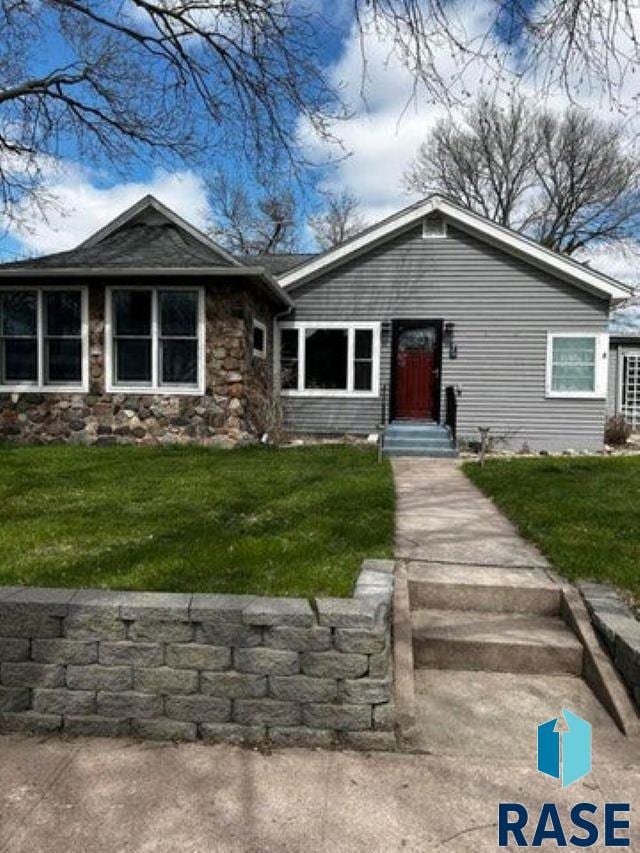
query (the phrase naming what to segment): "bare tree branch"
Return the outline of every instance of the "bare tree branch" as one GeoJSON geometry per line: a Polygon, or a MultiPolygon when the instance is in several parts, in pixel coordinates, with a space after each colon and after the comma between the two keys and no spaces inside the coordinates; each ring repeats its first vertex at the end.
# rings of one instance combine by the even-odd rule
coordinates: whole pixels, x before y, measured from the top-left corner
{"type": "Polygon", "coordinates": [[[366,224],[361,208],[360,200],[353,194],[345,190],[339,193],[326,193],[326,205],[324,209],[310,218],[309,225],[317,243],[321,250],[326,250],[339,245],[365,228],[366,224]]]}
{"type": "Polygon", "coordinates": [[[299,235],[299,212],[297,202],[286,181],[277,176],[262,184],[253,196],[248,192],[245,185],[221,172],[208,182],[211,205],[216,217],[209,229],[211,236],[237,255],[275,254],[281,252],[294,252],[298,249],[299,235]]]}

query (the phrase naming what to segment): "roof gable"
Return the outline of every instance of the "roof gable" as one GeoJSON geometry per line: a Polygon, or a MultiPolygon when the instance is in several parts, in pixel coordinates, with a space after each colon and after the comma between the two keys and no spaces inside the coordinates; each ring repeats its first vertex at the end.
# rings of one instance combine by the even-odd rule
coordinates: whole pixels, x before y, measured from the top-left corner
{"type": "Polygon", "coordinates": [[[150,195],[147,195],[91,236],[77,247],[78,250],[93,248],[124,228],[145,225],[150,228],[162,228],[162,226],[173,226],[173,230],[181,234],[185,243],[199,246],[209,253],[209,264],[215,259],[219,264],[221,260],[232,266],[240,266],[239,262],[231,254],[201,231],[150,195]]]}
{"type": "Polygon", "coordinates": [[[287,291],[308,282],[383,243],[432,214],[436,213],[459,228],[498,248],[589,292],[616,302],[628,299],[632,292],[631,288],[568,257],[548,249],[520,234],[503,227],[448,200],[437,196],[432,196],[372,226],[335,248],[321,254],[291,271],[280,276],[280,283],[287,291]]]}
{"type": "Polygon", "coordinates": [[[242,266],[238,260],[196,228],[171,211],[151,196],[147,196],[105,226],[74,249],[53,254],[2,265],[2,269],[67,269],[90,268],[94,269],[153,268],[179,269],[212,267],[235,268],[242,266]]]}

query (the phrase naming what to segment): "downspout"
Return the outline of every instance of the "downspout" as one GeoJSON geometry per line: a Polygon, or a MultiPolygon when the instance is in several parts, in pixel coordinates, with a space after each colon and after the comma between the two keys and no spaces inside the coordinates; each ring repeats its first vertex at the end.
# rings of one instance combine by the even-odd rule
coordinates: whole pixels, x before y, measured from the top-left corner
{"type": "Polygon", "coordinates": [[[274,315],[272,326],[273,345],[272,362],[273,388],[274,397],[276,394],[278,398],[278,404],[281,405],[282,399],[280,394],[281,390],[279,378],[279,373],[277,367],[279,362],[280,352],[279,321],[291,315],[294,310],[294,305],[290,304],[286,309],[274,315]]]}

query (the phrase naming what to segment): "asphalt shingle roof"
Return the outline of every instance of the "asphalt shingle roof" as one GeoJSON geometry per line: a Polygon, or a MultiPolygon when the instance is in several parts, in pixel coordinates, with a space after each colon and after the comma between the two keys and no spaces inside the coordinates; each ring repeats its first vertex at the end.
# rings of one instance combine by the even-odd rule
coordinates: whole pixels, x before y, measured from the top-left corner
{"type": "Polygon", "coordinates": [[[78,267],[109,268],[147,268],[151,267],[170,268],[230,266],[229,262],[218,253],[173,223],[150,224],[138,222],[130,223],[107,236],[96,244],[36,258],[2,264],[0,268],[5,269],[74,268],[78,267]]]}
{"type": "Polygon", "coordinates": [[[316,256],[312,254],[288,253],[280,253],[278,254],[242,255],[236,256],[243,265],[263,267],[275,276],[282,274],[306,262],[316,256]]]}

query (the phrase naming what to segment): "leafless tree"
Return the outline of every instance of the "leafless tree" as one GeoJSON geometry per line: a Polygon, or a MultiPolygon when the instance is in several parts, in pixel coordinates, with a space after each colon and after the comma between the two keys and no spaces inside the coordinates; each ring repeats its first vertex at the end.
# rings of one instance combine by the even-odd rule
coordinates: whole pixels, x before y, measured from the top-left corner
{"type": "MultiPolygon", "coordinates": [[[[0,211],[6,216],[18,216],[20,199],[42,200],[41,185],[61,152],[97,159],[106,156],[122,164],[131,154],[194,156],[199,150],[255,153],[277,145],[300,162],[291,125],[299,117],[326,138],[331,136],[335,119],[348,116],[326,76],[322,44],[333,32],[319,6],[291,0],[29,0],[0,0],[0,211]]],[[[529,0],[486,0],[488,12],[473,32],[460,14],[460,4],[437,0],[354,0],[353,10],[362,35],[364,80],[368,32],[383,35],[413,74],[416,88],[422,88],[430,98],[449,103],[462,90],[469,65],[480,61],[486,81],[516,76],[538,79],[543,90],[562,85],[572,98],[577,84],[596,82],[621,109],[623,86],[637,68],[640,50],[636,30],[636,0],[555,0],[551,3],[533,3],[529,0]],[[437,63],[444,49],[450,53],[453,76],[437,63]]]]}
{"type": "Polygon", "coordinates": [[[237,255],[274,254],[280,252],[292,252],[297,249],[299,236],[299,211],[297,201],[287,182],[283,178],[275,177],[254,187],[251,193],[246,187],[247,182],[234,180],[224,173],[219,173],[208,183],[211,205],[215,218],[210,227],[211,236],[237,255]]]}
{"type": "Polygon", "coordinates": [[[97,4],[91,0],[0,0],[0,210],[5,216],[18,215],[17,202],[26,197],[40,202],[39,188],[62,150],[123,163],[128,154],[195,156],[200,151],[246,153],[258,159],[263,148],[279,148],[296,158],[290,116],[302,116],[321,134],[328,134],[328,121],[342,113],[322,73],[318,42],[314,37],[315,18],[300,5],[269,0],[126,0],[106,0],[97,4]]]}
{"type": "Polygon", "coordinates": [[[348,190],[337,193],[325,193],[326,205],[324,209],[310,218],[309,225],[317,243],[322,250],[333,248],[361,231],[367,226],[362,212],[360,200],[348,190]]]}
{"type": "Polygon", "coordinates": [[[419,149],[415,160],[405,177],[405,184],[410,190],[422,193],[439,192],[503,225],[530,235],[549,248],[571,254],[592,243],[622,241],[634,234],[640,224],[640,162],[625,148],[625,139],[618,124],[605,122],[571,107],[561,114],[526,106],[526,101],[514,99],[503,109],[481,97],[460,119],[447,118],[439,122],[419,149]]]}
{"type": "Polygon", "coordinates": [[[570,255],[593,242],[619,242],[635,235],[640,224],[640,162],[637,157],[626,152],[618,127],[614,124],[608,124],[576,110],[568,110],[560,120],[551,114],[543,115],[539,124],[540,147],[535,165],[538,190],[525,225],[542,244],[570,255]]]}
{"type": "Polygon", "coordinates": [[[405,183],[408,189],[423,194],[438,191],[504,226],[512,226],[516,215],[535,183],[534,167],[539,146],[536,129],[536,116],[527,108],[523,100],[511,99],[506,108],[501,108],[484,96],[461,117],[444,119],[437,124],[425,142],[421,144],[414,162],[405,176],[405,183]]]}

